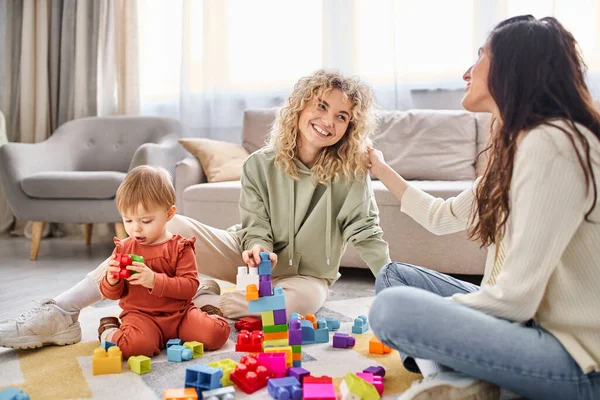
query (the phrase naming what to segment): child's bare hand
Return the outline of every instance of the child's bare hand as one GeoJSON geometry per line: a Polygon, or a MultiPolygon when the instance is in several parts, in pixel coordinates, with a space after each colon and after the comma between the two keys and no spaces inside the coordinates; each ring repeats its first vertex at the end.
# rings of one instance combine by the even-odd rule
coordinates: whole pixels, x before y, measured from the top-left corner
{"type": "Polygon", "coordinates": [[[277,254],[271,252],[263,246],[259,245],[255,245],[251,250],[247,250],[242,253],[243,260],[250,268],[257,267],[261,261],[260,256],[260,252],[268,252],[272,264],[272,268],[275,268],[277,261],[277,254]]]}
{"type": "Polygon", "coordinates": [[[116,285],[118,281],[119,280],[112,277],[114,273],[117,277],[118,275],[120,270],[119,263],[116,259],[116,256],[113,254],[110,258],[108,262],[108,267],[106,271],[106,276],[108,283],[112,286],[116,285]]]}
{"type": "Polygon", "coordinates": [[[155,281],[155,272],[153,271],[143,263],[137,262],[132,262],[134,263],[126,268],[132,272],[136,272],[136,274],[132,274],[127,280],[130,284],[137,285],[141,285],[149,289],[153,288],[155,281]]]}

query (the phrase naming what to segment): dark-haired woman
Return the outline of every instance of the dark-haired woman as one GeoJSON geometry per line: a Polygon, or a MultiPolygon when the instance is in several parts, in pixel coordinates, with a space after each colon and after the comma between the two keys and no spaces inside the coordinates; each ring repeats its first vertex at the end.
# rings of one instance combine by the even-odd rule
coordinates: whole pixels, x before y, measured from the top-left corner
{"type": "Polygon", "coordinates": [[[415,372],[421,371],[426,378],[406,391],[399,399],[497,399],[501,387],[531,399],[600,399],[600,209],[598,195],[600,180],[600,115],[594,107],[584,79],[585,66],[573,36],[554,18],[535,19],[531,15],[508,19],[496,26],[479,52],[479,59],[463,75],[467,85],[462,103],[465,109],[475,112],[490,112],[493,117],[487,168],[472,188],[449,200],[437,199],[411,186],[386,165],[380,152],[369,150],[370,169],[401,201],[401,209],[430,231],[442,235],[464,230],[489,249],[481,288],[424,268],[391,262],[377,276],[377,295],[370,312],[371,328],[384,343],[400,351],[406,368],[415,372]]]}

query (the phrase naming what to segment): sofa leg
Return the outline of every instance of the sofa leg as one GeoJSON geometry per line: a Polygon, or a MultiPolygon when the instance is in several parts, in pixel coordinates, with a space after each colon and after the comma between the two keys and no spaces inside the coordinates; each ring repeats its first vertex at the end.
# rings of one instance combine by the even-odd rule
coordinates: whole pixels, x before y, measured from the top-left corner
{"type": "Polygon", "coordinates": [[[35,261],[37,258],[39,252],[40,244],[44,226],[44,221],[34,221],[32,224],[32,240],[30,254],[30,260],[35,261]]]}
{"type": "Polygon", "coordinates": [[[93,224],[91,223],[86,223],[88,224],[84,224],[84,236],[85,244],[90,246],[91,242],[93,228],[93,224]]]}
{"type": "Polygon", "coordinates": [[[128,237],[128,236],[125,230],[123,223],[119,222],[118,221],[115,225],[116,234],[119,239],[124,239],[128,237]]]}

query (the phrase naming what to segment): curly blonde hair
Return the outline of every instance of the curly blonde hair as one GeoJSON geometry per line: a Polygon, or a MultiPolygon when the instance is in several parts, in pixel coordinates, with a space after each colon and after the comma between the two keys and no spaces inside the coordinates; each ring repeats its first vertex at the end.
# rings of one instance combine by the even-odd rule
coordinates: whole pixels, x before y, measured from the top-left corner
{"type": "Polygon", "coordinates": [[[270,133],[269,145],[275,153],[275,163],[287,173],[292,179],[298,179],[298,172],[294,160],[297,154],[299,130],[299,114],[316,99],[320,99],[328,92],[334,89],[340,89],[346,98],[352,103],[351,116],[346,133],[342,139],[334,145],[322,149],[314,164],[312,176],[315,181],[323,184],[330,180],[335,182],[342,176],[348,181],[364,179],[367,173],[365,153],[367,149],[372,143],[372,136],[376,127],[376,119],[373,108],[373,93],[367,85],[361,84],[357,77],[346,78],[337,71],[327,71],[321,68],[309,76],[301,78],[296,84],[291,94],[277,116],[270,133]]]}

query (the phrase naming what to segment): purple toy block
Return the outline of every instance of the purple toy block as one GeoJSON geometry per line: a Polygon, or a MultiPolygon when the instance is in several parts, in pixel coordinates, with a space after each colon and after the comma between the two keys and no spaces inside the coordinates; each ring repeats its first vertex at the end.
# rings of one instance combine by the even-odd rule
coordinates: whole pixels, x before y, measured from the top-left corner
{"type": "Polygon", "coordinates": [[[340,333],[335,333],[333,336],[333,340],[332,345],[334,346],[332,347],[345,349],[350,347],[354,347],[355,343],[355,338],[346,334],[340,333]]]}
{"type": "Polygon", "coordinates": [[[272,283],[269,279],[269,281],[262,281],[262,279],[259,283],[259,296],[262,297],[272,296],[273,295],[272,288],[272,283]]]}
{"type": "Polygon", "coordinates": [[[275,325],[286,324],[287,322],[287,318],[286,311],[285,309],[281,309],[279,310],[275,310],[273,311],[274,319],[274,323],[275,325]]]}
{"type": "Polygon", "coordinates": [[[380,366],[372,366],[363,370],[363,372],[370,373],[382,377],[384,377],[386,372],[384,367],[380,366]]]}
{"type": "Polygon", "coordinates": [[[262,282],[272,282],[271,275],[260,275],[259,277],[259,281],[262,282]]]}
{"type": "Polygon", "coordinates": [[[269,379],[268,384],[268,391],[269,395],[275,399],[281,399],[302,400],[302,389],[298,380],[294,377],[288,377],[278,378],[273,378],[269,379]]]}
{"type": "Polygon", "coordinates": [[[300,367],[293,367],[287,369],[287,376],[291,376],[296,378],[297,379],[302,383],[305,376],[309,376],[310,375],[310,371],[300,367]]]}
{"type": "Polygon", "coordinates": [[[288,341],[289,345],[301,345],[302,343],[302,331],[299,320],[291,320],[290,322],[288,334],[288,341]]]}

